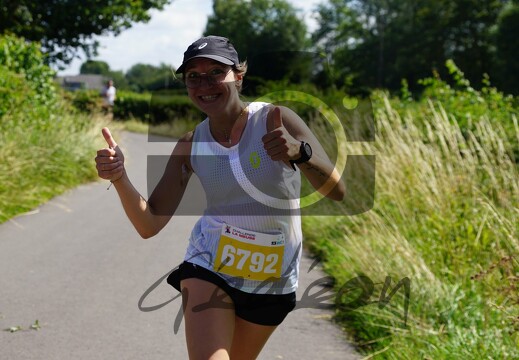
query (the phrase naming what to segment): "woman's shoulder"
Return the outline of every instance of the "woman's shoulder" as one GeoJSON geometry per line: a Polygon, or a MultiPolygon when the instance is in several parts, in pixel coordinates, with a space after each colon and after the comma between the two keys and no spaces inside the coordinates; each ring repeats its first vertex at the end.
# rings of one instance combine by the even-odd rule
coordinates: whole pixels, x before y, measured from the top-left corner
{"type": "Polygon", "coordinates": [[[265,102],[251,102],[249,105],[250,109],[254,111],[259,111],[261,110],[265,112],[270,117],[272,113],[272,112],[275,108],[279,108],[280,109],[283,116],[290,117],[298,116],[292,109],[286,106],[279,105],[275,105],[271,103],[265,102]]]}
{"type": "Polygon", "coordinates": [[[193,172],[190,157],[192,149],[192,145],[194,136],[195,129],[184,134],[183,136],[179,138],[174,150],[173,151],[173,155],[182,157],[184,163],[191,172],[193,172]]]}
{"type": "Polygon", "coordinates": [[[272,106],[272,104],[266,102],[258,101],[252,101],[247,104],[247,107],[252,110],[257,111],[264,108],[269,108],[267,107],[272,106]]]}
{"type": "Polygon", "coordinates": [[[194,140],[194,134],[195,130],[193,130],[186,133],[181,137],[178,139],[174,152],[176,152],[176,155],[180,155],[189,156],[191,153],[192,144],[194,140]]]}
{"type": "Polygon", "coordinates": [[[182,136],[179,138],[178,142],[181,143],[187,142],[188,143],[192,142],[194,137],[195,129],[186,133],[182,136]]]}

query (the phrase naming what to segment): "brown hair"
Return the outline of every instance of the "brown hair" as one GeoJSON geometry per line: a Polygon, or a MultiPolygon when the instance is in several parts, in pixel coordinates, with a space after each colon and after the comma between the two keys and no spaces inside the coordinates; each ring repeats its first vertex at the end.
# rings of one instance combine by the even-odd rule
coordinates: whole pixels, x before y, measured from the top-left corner
{"type": "MultiPolygon", "coordinates": [[[[234,73],[240,75],[245,76],[246,72],[247,72],[248,66],[246,59],[245,61],[244,61],[233,67],[233,71],[236,72],[234,73]]],[[[243,78],[241,81],[237,81],[236,83],[236,87],[237,87],[239,93],[241,93],[243,86],[243,78]]]]}

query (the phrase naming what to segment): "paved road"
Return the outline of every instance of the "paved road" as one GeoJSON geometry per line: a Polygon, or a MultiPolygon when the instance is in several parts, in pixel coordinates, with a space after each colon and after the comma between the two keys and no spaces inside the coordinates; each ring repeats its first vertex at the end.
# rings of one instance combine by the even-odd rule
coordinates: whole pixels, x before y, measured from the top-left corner
{"type": "MultiPolygon", "coordinates": [[[[85,185],[56,198],[30,213],[16,218],[0,226],[0,330],[20,325],[23,330],[16,332],[0,331],[0,359],[187,359],[182,322],[176,332],[175,324],[181,303],[179,297],[156,311],[141,311],[138,306],[139,301],[148,288],[182,261],[191,227],[198,217],[184,216],[174,218],[160,234],[150,240],[141,240],[125,216],[114,189],[107,191],[105,181],[85,185]],[[29,328],[37,319],[41,328],[37,331],[29,328]]],[[[353,359],[357,357],[339,329],[330,322],[331,311],[305,308],[294,311],[276,331],[259,359],[353,359]]],[[[128,173],[141,193],[146,195],[146,154],[168,154],[173,147],[172,143],[148,143],[145,136],[126,133],[119,142],[126,151],[128,173]]],[[[179,293],[163,281],[143,300],[142,307],[151,307],[176,297],[179,293]]],[[[305,255],[301,267],[302,276],[298,300],[312,282],[324,276],[317,267],[310,271],[313,261],[305,255]]],[[[314,294],[320,288],[314,287],[310,293],[314,294]]]]}

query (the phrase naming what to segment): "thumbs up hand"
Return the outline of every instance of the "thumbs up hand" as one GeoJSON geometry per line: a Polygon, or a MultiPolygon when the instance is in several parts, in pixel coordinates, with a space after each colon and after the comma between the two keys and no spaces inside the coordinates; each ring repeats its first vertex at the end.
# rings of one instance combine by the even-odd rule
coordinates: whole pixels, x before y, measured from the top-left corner
{"type": "Polygon", "coordinates": [[[98,176],[102,178],[113,182],[120,179],[124,174],[124,156],[120,148],[113,138],[108,128],[102,128],[102,133],[107,143],[108,147],[97,151],[97,155],[95,159],[98,176]]]}
{"type": "Polygon", "coordinates": [[[280,107],[275,107],[272,111],[272,118],[268,128],[267,134],[262,137],[264,147],[267,153],[273,161],[284,161],[286,162],[300,158],[300,146],[301,142],[294,138],[287,130],[284,126],[280,107]]]}

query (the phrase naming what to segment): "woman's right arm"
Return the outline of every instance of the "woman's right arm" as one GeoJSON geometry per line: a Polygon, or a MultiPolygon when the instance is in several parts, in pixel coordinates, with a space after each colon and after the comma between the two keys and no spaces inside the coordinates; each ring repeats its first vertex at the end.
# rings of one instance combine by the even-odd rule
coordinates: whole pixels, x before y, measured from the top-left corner
{"type": "Polygon", "coordinates": [[[190,164],[190,157],[192,133],[188,133],[178,141],[168,163],[164,174],[147,202],[134,187],[126,173],[124,166],[124,156],[120,148],[115,142],[108,129],[104,127],[102,131],[109,148],[102,149],[97,152],[96,163],[99,177],[110,180],[113,184],[117,191],[126,214],[141,237],[148,238],[157,234],[167,223],[171,218],[178,206],[186,189],[188,181],[192,172],[190,164]]]}

